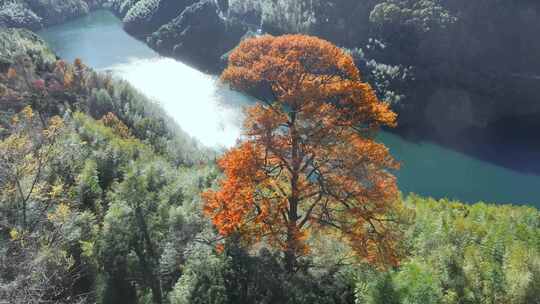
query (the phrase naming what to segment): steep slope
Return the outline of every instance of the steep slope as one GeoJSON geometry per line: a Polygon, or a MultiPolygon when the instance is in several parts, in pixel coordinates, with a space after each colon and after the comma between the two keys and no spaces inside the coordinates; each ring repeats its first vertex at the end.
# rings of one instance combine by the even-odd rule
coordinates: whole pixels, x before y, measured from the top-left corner
{"type": "Polygon", "coordinates": [[[320,36],[351,50],[366,78],[377,90],[380,97],[391,103],[400,114],[400,129],[411,129],[416,133],[451,143],[475,135],[473,141],[483,139],[494,143],[501,134],[507,144],[524,144],[514,140],[526,136],[527,130],[540,127],[540,78],[540,43],[535,34],[540,31],[540,4],[533,2],[509,2],[501,4],[494,0],[478,1],[416,0],[370,0],[366,1],[276,0],[204,0],[189,6],[186,1],[165,17],[160,17],[159,8],[168,4],[168,0],[115,0],[113,7],[124,19],[126,28],[136,35],[147,39],[150,45],[162,53],[193,62],[208,69],[219,70],[219,57],[239,42],[248,30],[275,34],[300,32],[320,36]],[[185,3],[186,9],[184,14],[179,13],[185,3]]]}
{"type": "Polygon", "coordinates": [[[19,27],[31,29],[38,29],[42,27],[60,23],[73,18],[85,15],[92,9],[98,8],[106,0],[2,0],[0,3],[0,27],[19,27]]]}

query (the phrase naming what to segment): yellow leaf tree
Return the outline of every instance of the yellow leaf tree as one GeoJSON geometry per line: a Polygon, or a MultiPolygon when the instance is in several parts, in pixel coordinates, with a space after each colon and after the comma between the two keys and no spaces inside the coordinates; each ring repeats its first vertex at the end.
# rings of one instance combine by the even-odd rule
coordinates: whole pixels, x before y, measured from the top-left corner
{"type": "Polygon", "coordinates": [[[59,116],[52,117],[45,126],[41,124],[41,119],[37,119],[35,114],[31,107],[27,106],[18,114],[13,117],[9,136],[0,141],[0,186],[3,190],[0,196],[0,201],[4,204],[11,202],[16,207],[4,206],[9,210],[16,210],[19,214],[12,217],[19,220],[11,224],[20,226],[25,230],[29,228],[29,222],[27,217],[29,204],[32,200],[39,200],[56,195],[54,190],[44,181],[44,169],[57,152],[55,149],[57,140],[63,130],[64,122],[59,116]]]}

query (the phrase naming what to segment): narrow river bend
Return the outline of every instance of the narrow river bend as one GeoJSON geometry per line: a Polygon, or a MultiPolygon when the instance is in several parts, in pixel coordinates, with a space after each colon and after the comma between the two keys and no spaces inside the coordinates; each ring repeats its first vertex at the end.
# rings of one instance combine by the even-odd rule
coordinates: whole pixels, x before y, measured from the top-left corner
{"type": "MultiPolygon", "coordinates": [[[[250,102],[249,98],[239,93],[231,91],[219,84],[215,76],[205,74],[177,61],[161,57],[142,42],[133,38],[123,31],[121,21],[108,11],[96,11],[85,17],[57,26],[46,29],[39,33],[61,57],[69,61],[80,58],[87,64],[98,70],[109,70],[128,81],[142,92],[156,101],[175,119],[182,129],[205,145],[212,147],[232,147],[241,132],[242,108],[250,102]]],[[[390,133],[382,133],[379,139],[388,146],[395,157],[402,162],[402,169],[397,173],[400,189],[405,193],[414,192],[425,196],[458,199],[468,202],[482,201],[500,203],[531,204],[540,207],[540,176],[524,174],[488,163],[428,142],[412,143],[390,133]]]]}

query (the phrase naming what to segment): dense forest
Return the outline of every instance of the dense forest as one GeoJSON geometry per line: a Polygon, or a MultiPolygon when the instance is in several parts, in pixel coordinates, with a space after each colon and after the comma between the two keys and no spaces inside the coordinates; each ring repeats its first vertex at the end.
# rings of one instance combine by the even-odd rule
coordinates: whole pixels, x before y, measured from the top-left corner
{"type": "Polygon", "coordinates": [[[2,0],[0,3],[0,26],[11,27],[22,27],[35,30],[47,26],[60,23],[70,19],[88,14],[90,10],[98,8],[106,1],[98,0],[2,0]]]}
{"type": "Polygon", "coordinates": [[[380,97],[394,105],[394,109],[400,113],[400,128],[451,143],[464,136],[477,140],[496,141],[495,135],[504,135],[502,142],[518,145],[531,142],[526,130],[538,128],[540,108],[537,101],[540,85],[537,73],[540,69],[540,45],[535,37],[540,28],[540,5],[533,1],[450,1],[440,0],[418,1],[385,0],[355,1],[286,1],[242,0],[216,1],[118,1],[113,2],[113,9],[122,17],[127,30],[137,36],[146,37],[150,45],[162,52],[179,58],[192,60],[209,68],[222,66],[220,58],[242,39],[254,35],[259,31],[276,34],[301,32],[320,36],[350,50],[354,55],[367,80],[375,86],[380,97]],[[179,6],[171,10],[169,2],[179,6]],[[182,12],[183,7],[196,2],[182,12]]]}
{"type": "Polygon", "coordinates": [[[540,304],[540,211],[533,207],[460,202],[399,194],[392,172],[400,167],[373,135],[383,127],[408,126],[454,137],[499,126],[501,122],[520,120],[524,127],[538,126],[540,105],[537,101],[540,44],[532,38],[540,29],[539,6],[531,2],[407,0],[331,1],[250,0],[190,1],[157,0],[93,1],[71,0],[0,0],[0,303],[103,303],[237,304],[242,303],[467,304],[483,303],[540,304]],[[184,133],[159,105],[110,73],[95,71],[79,59],[68,63],[57,56],[33,30],[79,16],[104,5],[123,18],[124,28],[164,54],[187,60],[202,68],[222,73],[222,81],[262,101],[248,112],[244,142],[224,153],[203,146],[184,133]],[[305,33],[322,37],[334,43],[302,35],[258,36],[264,34],[305,33]]]}
{"type": "Polygon", "coordinates": [[[304,33],[319,36],[349,50],[354,56],[366,79],[375,87],[380,98],[391,103],[400,116],[397,132],[410,138],[430,139],[475,156],[487,158],[501,165],[524,171],[540,172],[539,165],[519,166],[513,162],[514,157],[506,157],[491,151],[498,150],[510,151],[518,149],[526,151],[516,157],[538,153],[540,146],[530,143],[534,137],[528,130],[539,128],[540,114],[537,98],[539,92],[540,46],[536,34],[540,29],[540,5],[534,1],[509,1],[485,0],[481,1],[413,0],[323,0],[180,0],[69,0],[2,0],[0,4],[0,25],[35,29],[85,14],[90,10],[105,6],[122,18],[126,30],[163,54],[189,62],[202,69],[219,74],[225,66],[228,53],[243,39],[260,34],[304,33]],[[492,148],[479,149],[478,142],[492,148]]]}

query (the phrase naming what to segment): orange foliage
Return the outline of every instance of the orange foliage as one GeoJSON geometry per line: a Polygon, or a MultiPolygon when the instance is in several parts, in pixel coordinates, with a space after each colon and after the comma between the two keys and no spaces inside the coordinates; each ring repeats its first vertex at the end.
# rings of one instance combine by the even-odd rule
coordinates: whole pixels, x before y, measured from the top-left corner
{"type": "Polygon", "coordinates": [[[7,74],[7,78],[10,79],[16,78],[17,74],[16,70],[12,67],[11,66],[8,70],[7,74]]]}
{"type": "Polygon", "coordinates": [[[129,129],[114,113],[110,112],[106,114],[100,119],[101,123],[110,128],[119,136],[123,138],[129,138],[131,137],[131,133],[129,129]]]}
{"type": "Polygon", "coordinates": [[[236,89],[249,92],[262,101],[248,110],[245,125],[245,140],[222,157],[218,162],[225,175],[218,191],[210,190],[203,194],[205,214],[209,216],[220,233],[225,236],[238,233],[246,243],[251,244],[264,240],[283,250],[287,259],[289,271],[294,265],[296,258],[309,252],[305,241],[311,229],[333,229],[348,239],[352,247],[360,256],[373,263],[397,264],[397,258],[394,251],[395,235],[386,224],[398,194],[395,177],[390,173],[400,167],[385,146],[374,141],[374,135],[381,126],[395,126],[396,115],[387,104],[379,101],[371,87],[363,82],[351,56],[329,42],[313,37],[299,35],[267,36],[244,41],[231,55],[228,68],[223,72],[222,79],[236,89]]]}
{"type": "Polygon", "coordinates": [[[86,72],[86,67],[80,58],[76,58],[73,65],[68,65],[62,60],[57,60],[54,71],[58,77],[62,80],[62,84],[63,84],[65,88],[79,90],[83,89],[86,85],[86,78],[85,80],[86,72]]]}
{"type": "Polygon", "coordinates": [[[75,68],[76,67],[80,69],[83,68],[83,64],[81,59],[80,58],[76,58],[74,61],[75,68]]]}

